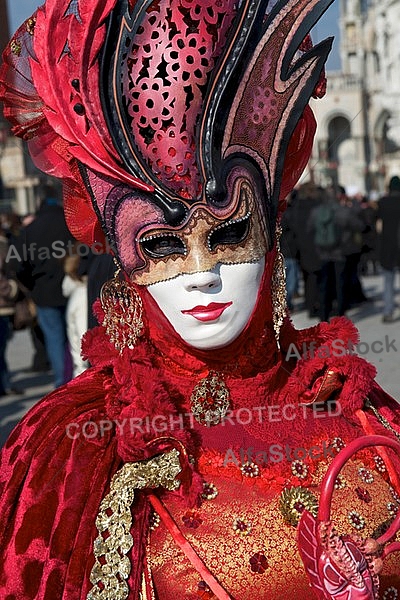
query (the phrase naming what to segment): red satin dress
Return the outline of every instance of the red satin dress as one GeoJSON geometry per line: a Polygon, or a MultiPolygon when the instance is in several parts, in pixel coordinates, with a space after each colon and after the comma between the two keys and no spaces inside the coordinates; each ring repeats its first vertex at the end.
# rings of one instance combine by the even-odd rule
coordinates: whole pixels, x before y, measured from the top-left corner
{"type": "MultiPolygon", "coordinates": [[[[132,505],[132,548],[130,552],[129,599],[154,598],[159,600],[217,598],[203,576],[210,572],[228,599],[243,600],[258,598],[310,600],[314,595],[299,550],[299,520],[304,512],[317,515],[322,480],[338,453],[354,440],[375,433],[396,440],[400,426],[398,406],[374,382],[374,368],[358,356],[326,353],[285,361],[287,348],[293,343],[300,350],[313,340],[318,347],[330,346],[335,339],[356,340],[354,325],[342,318],[297,333],[287,320],[282,329],[280,351],[269,326],[248,330],[239,351],[220,352],[211,359],[189,353],[186,347],[161,334],[160,323],[148,326],[148,332],[135,349],[118,354],[100,326],[86,335],[85,352],[93,367],[37,404],[14,431],[3,450],[1,468],[0,597],[9,600],[83,600],[94,589],[89,577],[94,563],[93,546],[97,536],[96,519],[101,501],[109,493],[111,477],[125,464],[149,459],[170,443],[181,449],[188,466],[176,491],[142,489],[132,505]],[[230,393],[231,412],[227,420],[208,428],[190,416],[192,390],[211,372],[222,378],[230,393]],[[327,370],[335,371],[339,383],[333,404],[313,406],[313,400],[327,370]],[[196,558],[190,562],[182,548],[182,538],[188,542],[196,558]]],[[[383,454],[380,448],[366,448],[347,461],[336,480],[330,517],[339,534],[377,539],[392,523],[400,505],[400,458],[392,451],[383,454]]],[[[400,591],[400,553],[393,553],[384,560],[379,574],[381,599],[397,598],[400,591]]],[[[332,598],[353,598],[335,592],[332,598]]]]}

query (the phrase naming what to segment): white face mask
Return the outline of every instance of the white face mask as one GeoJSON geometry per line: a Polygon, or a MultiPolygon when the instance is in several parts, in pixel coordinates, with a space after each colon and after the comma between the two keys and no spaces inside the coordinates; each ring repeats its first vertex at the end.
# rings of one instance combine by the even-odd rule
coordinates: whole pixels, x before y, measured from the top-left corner
{"type": "Polygon", "coordinates": [[[265,264],[265,256],[256,262],[227,265],[218,263],[212,270],[180,275],[172,279],[149,285],[147,289],[178,334],[189,345],[202,350],[223,348],[235,340],[245,328],[256,304],[265,264]]]}

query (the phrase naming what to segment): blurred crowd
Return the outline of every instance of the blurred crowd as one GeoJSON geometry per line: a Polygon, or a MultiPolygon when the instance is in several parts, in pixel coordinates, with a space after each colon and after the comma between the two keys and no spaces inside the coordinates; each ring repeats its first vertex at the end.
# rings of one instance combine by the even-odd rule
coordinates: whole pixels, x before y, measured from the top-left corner
{"type": "Polygon", "coordinates": [[[363,291],[360,276],[381,273],[384,279],[383,308],[382,322],[389,323],[395,321],[395,273],[400,264],[400,178],[394,175],[390,181],[387,194],[376,201],[372,201],[360,194],[350,197],[343,187],[321,188],[310,182],[303,184],[288,197],[288,208],[283,217],[281,247],[286,263],[286,275],[287,297],[289,310],[294,311],[293,299],[299,294],[301,280],[303,284],[305,307],[310,317],[316,317],[325,322],[334,315],[345,315],[350,308],[370,300],[363,291]]]}
{"type": "Polygon", "coordinates": [[[81,373],[88,366],[81,356],[81,338],[88,328],[97,324],[90,307],[99,295],[102,283],[113,276],[114,265],[111,254],[93,253],[92,249],[76,241],[68,230],[58,189],[49,185],[43,187],[39,209],[35,214],[21,218],[11,213],[0,214],[0,396],[10,393],[24,393],[12,385],[6,360],[6,347],[14,331],[28,328],[34,350],[32,362],[26,369],[35,372],[52,372],[55,388],[81,373]]]}
{"type": "MultiPolygon", "coordinates": [[[[94,301],[99,297],[102,284],[114,275],[115,266],[110,252],[99,253],[76,242],[68,231],[58,191],[49,184],[43,188],[39,210],[34,214],[21,218],[12,213],[0,213],[0,396],[10,393],[24,393],[12,385],[6,360],[6,346],[14,331],[28,328],[34,350],[32,364],[26,368],[34,372],[52,371],[55,388],[82,372],[88,365],[80,356],[81,337],[87,329],[97,324],[91,308],[94,301]]],[[[349,197],[344,188],[321,188],[308,181],[292,192],[282,222],[281,249],[285,259],[288,308],[292,312],[299,306],[306,309],[310,317],[326,322],[334,315],[344,315],[353,306],[370,301],[364,293],[360,276],[381,274],[384,284],[382,321],[389,324],[395,320],[395,275],[400,263],[400,177],[394,176],[390,181],[387,194],[376,201],[371,201],[359,194],[349,197]],[[303,302],[293,302],[301,296],[303,302]]]]}

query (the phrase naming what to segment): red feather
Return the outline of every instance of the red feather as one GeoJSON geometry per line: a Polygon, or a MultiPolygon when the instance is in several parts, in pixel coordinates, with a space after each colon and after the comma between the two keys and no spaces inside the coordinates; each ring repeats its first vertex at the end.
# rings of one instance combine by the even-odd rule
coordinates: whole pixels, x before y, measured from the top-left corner
{"type": "Polygon", "coordinates": [[[43,110],[50,125],[58,135],[69,143],[69,153],[84,164],[103,174],[128,182],[136,188],[151,191],[150,187],[123,170],[119,165],[104,118],[100,100],[100,91],[98,55],[106,33],[105,20],[115,6],[116,0],[101,0],[95,3],[82,2],[78,0],[48,0],[44,8],[38,9],[34,40],[36,59],[31,61],[32,75],[40,97],[45,99],[46,104],[43,110]]]}

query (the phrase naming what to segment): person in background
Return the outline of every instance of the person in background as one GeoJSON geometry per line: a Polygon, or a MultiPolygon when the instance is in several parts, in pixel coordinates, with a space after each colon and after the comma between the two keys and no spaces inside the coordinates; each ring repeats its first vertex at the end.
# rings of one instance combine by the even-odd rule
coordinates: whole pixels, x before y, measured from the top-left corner
{"type": "Polygon", "coordinates": [[[319,314],[320,321],[328,321],[332,311],[334,301],[337,301],[337,311],[339,315],[344,315],[345,311],[344,288],[345,258],[342,251],[340,243],[342,236],[342,229],[337,218],[339,207],[333,189],[327,189],[324,194],[321,202],[311,213],[308,221],[306,230],[310,239],[313,240],[315,250],[320,262],[320,270],[318,274],[319,314]]]}
{"type": "Polygon", "coordinates": [[[400,177],[394,176],[390,179],[388,194],[379,200],[377,217],[379,221],[378,227],[380,231],[379,252],[379,258],[383,273],[384,282],[383,303],[383,314],[382,319],[383,323],[392,323],[395,319],[394,311],[395,309],[394,287],[396,270],[400,265],[400,177]]]}
{"type": "Polygon", "coordinates": [[[345,287],[347,304],[346,308],[369,301],[363,290],[359,275],[361,255],[363,244],[363,234],[367,228],[367,224],[364,218],[361,203],[362,195],[358,192],[351,197],[346,192],[345,187],[339,186],[338,193],[339,204],[342,208],[343,238],[341,241],[342,250],[345,257],[345,287]]]}
{"type": "Polygon", "coordinates": [[[86,269],[87,269],[87,286],[88,328],[90,329],[99,325],[99,323],[93,311],[93,305],[100,296],[102,287],[105,282],[113,278],[116,271],[116,266],[112,254],[108,252],[94,254],[93,252],[88,257],[86,269]]]}
{"type": "Polygon", "coordinates": [[[7,255],[8,247],[8,240],[2,229],[0,232],[0,397],[10,393],[19,394],[23,393],[20,389],[10,385],[10,376],[6,359],[6,350],[11,330],[10,326],[12,317],[15,311],[15,301],[19,292],[17,282],[9,276],[7,272],[5,259],[7,255]]]}
{"type": "Polygon", "coordinates": [[[62,291],[64,296],[68,299],[66,311],[66,318],[67,336],[72,360],[73,372],[73,377],[75,377],[84,371],[89,365],[88,361],[83,360],[81,356],[81,339],[88,328],[88,306],[87,283],[87,275],[80,275],[80,264],[82,261],[78,253],[66,257],[64,264],[64,269],[65,275],[62,284],[62,291]]]}
{"type": "Polygon", "coordinates": [[[64,272],[62,260],[75,241],[67,227],[62,207],[58,197],[58,192],[54,185],[49,184],[43,187],[43,199],[35,218],[21,233],[16,242],[14,251],[10,256],[10,263],[18,278],[29,291],[36,306],[38,323],[43,332],[47,354],[53,371],[55,387],[62,385],[68,378],[65,373],[66,351],[66,325],[65,316],[67,300],[62,292],[62,281],[64,277],[64,272]]]}
{"type": "Polygon", "coordinates": [[[320,321],[328,321],[332,315],[334,302],[336,300],[335,315],[344,316],[349,306],[348,271],[348,256],[353,253],[355,246],[354,238],[356,234],[361,232],[364,226],[363,222],[359,219],[343,194],[343,188],[339,188],[338,192],[332,189],[327,191],[323,203],[314,210],[310,217],[307,231],[314,241],[321,264],[319,283],[320,305],[320,321]]]}
{"type": "Polygon", "coordinates": [[[322,201],[323,190],[311,182],[307,182],[299,187],[296,197],[293,201],[293,225],[298,247],[299,257],[299,261],[304,283],[305,306],[311,319],[319,314],[319,300],[318,283],[321,266],[321,262],[317,253],[313,239],[308,233],[307,226],[312,212],[322,201]]]}
{"type": "Polygon", "coordinates": [[[360,263],[360,271],[362,275],[377,275],[378,270],[377,244],[378,240],[376,227],[377,219],[377,202],[370,198],[365,197],[360,201],[361,217],[365,225],[364,231],[362,233],[362,245],[360,263]]]}
{"type": "MultiPolygon", "coordinates": [[[[33,314],[32,321],[28,326],[33,348],[32,364],[26,368],[26,372],[31,373],[42,373],[47,372],[51,369],[46,350],[44,336],[37,319],[36,307],[31,297],[30,291],[19,281],[20,294],[30,298],[33,314]]],[[[13,255],[12,248],[16,247],[17,241],[23,230],[33,222],[36,216],[35,213],[29,213],[20,219],[20,224],[19,228],[14,227],[10,228],[7,234],[9,242],[9,257],[13,255]]],[[[10,263],[15,265],[14,261],[11,260],[10,263]]],[[[18,260],[16,263],[18,265],[18,260]]]]}

